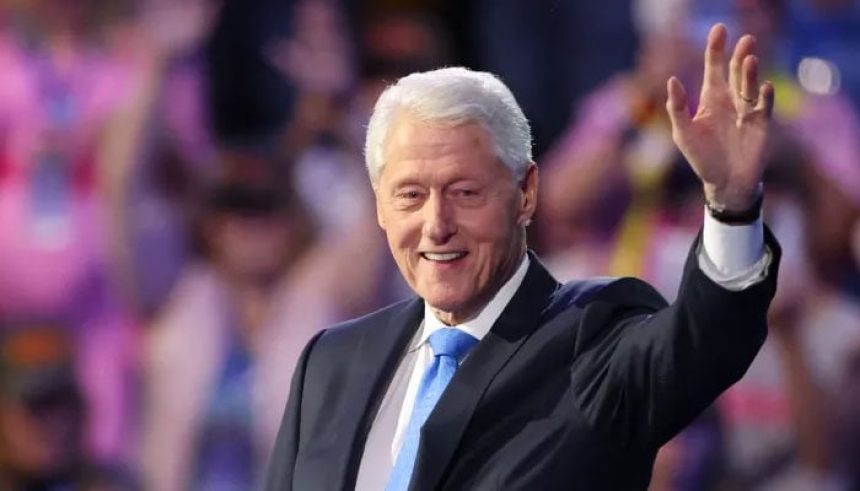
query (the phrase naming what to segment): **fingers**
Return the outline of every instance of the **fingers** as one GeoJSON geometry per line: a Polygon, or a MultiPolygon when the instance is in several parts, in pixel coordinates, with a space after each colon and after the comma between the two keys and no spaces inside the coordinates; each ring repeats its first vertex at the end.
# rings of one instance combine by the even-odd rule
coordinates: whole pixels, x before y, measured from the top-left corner
{"type": "Polygon", "coordinates": [[[741,87],[738,93],[740,100],[740,109],[744,111],[753,109],[759,97],[758,84],[758,58],[754,55],[747,55],[744,59],[742,65],[741,87]]]}
{"type": "Polygon", "coordinates": [[[736,44],[729,66],[729,86],[736,102],[740,102],[738,95],[743,94],[747,95],[747,92],[742,92],[743,78],[743,65],[747,57],[752,54],[756,44],[756,39],[751,35],[743,35],[736,44]]]}
{"type": "MultiPolygon", "coordinates": [[[[768,82],[759,86],[759,60],[753,53],[757,41],[754,36],[748,34],[741,37],[736,44],[729,65],[729,89],[738,112],[741,117],[755,113],[764,113],[769,117],[773,108],[773,86],[768,82]]],[[[709,48],[712,42],[709,36],[709,48]]],[[[712,30],[712,35],[716,26],[712,30]]]]}
{"type": "Polygon", "coordinates": [[[769,81],[765,81],[759,89],[759,97],[754,111],[763,113],[768,119],[772,115],[774,104],[774,93],[775,95],[773,84],[769,81]]]}
{"type": "Polygon", "coordinates": [[[687,95],[683,85],[678,78],[673,76],[667,82],[667,100],[666,104],[667,112],[671,121],[676,143],[686,135],[692,122],[687,103],[687,95]]]}
{"type": "Polygon", "coordinates": [[[705,64],[703,84],[704,87],[716,87],[725,84],[725,47],[727,36],[727,31],[725,25],[718,23],[713,26],[709,33],[705,53],[705,64]]]}

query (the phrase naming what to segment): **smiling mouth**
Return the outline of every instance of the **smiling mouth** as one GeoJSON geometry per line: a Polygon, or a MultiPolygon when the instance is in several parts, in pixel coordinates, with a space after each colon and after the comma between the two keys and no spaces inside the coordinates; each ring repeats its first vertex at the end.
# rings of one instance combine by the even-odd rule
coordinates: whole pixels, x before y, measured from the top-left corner
{"type": "Polygon", "coordinates": [[[437,262],[449,262],[457,260],[463,258],[468,254],[465,252],[456,252],[438,253],[424,252],[420,254],[422,258],[430,261],[437,262]]]}

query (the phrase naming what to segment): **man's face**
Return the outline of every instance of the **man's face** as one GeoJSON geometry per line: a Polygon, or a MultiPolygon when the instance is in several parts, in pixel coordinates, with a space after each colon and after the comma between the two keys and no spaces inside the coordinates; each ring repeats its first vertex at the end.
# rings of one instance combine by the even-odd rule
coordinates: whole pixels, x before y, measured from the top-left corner
{"type": "Polygon", "coordinates": [[[383,155],[385,164],[376,189],[378,222],[386,233],[388,242],[402,275],[413,290],[433,307],[442,321],[453,325],[475,317],[516,269],[525,250],[524,225],[534,212],[537,189],[537,167],[531,165],[522,184],[518,183],[511,172],[495,155],[490,134],[477,123],[451,125],[422,121],[404,112],[392,122],[383,155]]]}

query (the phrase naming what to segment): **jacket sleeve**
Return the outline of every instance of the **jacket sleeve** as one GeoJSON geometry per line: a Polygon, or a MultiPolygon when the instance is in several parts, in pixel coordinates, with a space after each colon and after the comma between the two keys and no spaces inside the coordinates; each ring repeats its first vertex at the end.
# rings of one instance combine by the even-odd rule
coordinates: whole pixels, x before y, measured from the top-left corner
{"type": "Polygon", "coordinates": [[[776,278],[780,252],[774,237],[766,230],[766,246],[773,257],[765,279],[741,291],[730,291],[709,279],[698,267],[698,239],[688,258],[677,300],[669,306],[650,285],[635,279],[622,279],[606,287],[584,310],[582,328],[592,332],[590,343],[573,375],[579,379],[578,403],[592,422],[609,434],[612,441],[627,450],[653,451],[685,427],[726,389],[743,376],[766,338],[767,330],[767,310],[776,288],[776,278]]]}
{"type": "Polygon", "coordinates": [[[292,491],[293,473],[301,435],[301,416],[302,396],[306,379],[307,364],[310,353],[317,340],[326,331],[320,331],[308,343],[301,354],[293,374],[289,397],[269,463],[262,490],[267,491],[292,491]]]}

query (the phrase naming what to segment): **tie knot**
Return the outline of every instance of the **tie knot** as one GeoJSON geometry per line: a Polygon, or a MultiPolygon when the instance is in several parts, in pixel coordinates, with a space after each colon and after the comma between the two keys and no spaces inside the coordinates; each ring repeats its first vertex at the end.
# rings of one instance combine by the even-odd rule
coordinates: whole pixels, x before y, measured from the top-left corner
{"type": "Polygon", "coordinates": [[[435,356],[449,356],[455,358],[458,362],[477,344],[478,340],[469,334],[461,330],[454,328],[441,328],[430,335],[428,339],[435,356]]]}

